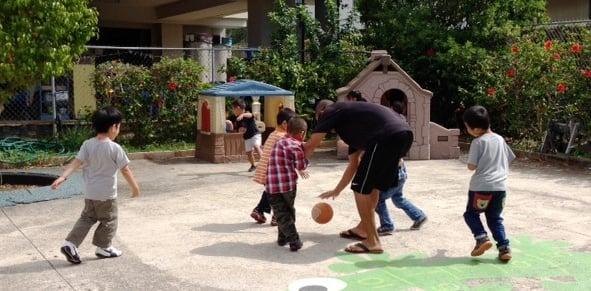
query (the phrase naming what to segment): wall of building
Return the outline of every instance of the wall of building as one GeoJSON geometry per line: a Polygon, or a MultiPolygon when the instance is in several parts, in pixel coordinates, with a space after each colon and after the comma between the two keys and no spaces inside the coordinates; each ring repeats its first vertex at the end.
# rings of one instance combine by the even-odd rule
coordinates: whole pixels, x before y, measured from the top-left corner
{"type": "Polygon", "coordinates": [[[548,9],[548,13],[552,21],[578,20],[589,19],[590,13],[589,0],[548,0],[547,9],[548,9]]]}

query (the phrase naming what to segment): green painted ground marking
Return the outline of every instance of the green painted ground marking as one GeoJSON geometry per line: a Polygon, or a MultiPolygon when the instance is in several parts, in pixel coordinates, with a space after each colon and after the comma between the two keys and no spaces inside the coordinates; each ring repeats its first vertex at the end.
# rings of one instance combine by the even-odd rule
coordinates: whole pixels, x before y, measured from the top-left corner
{"type": "Polygon", "coordinates": [[[401,290],[412,289],[435,290],[511,290],[517,279],[528,280],[528,284],[534,284],[547,290],[591,290],[591,253],[570,251],[568,243],[560,241],[535,241],[525,235],[511,239],[514,259],[506,265],[496,259],[497,251],[492,248],[486,255],[476,258],[468,257],[447,257],[444,250],[432,257],[419,254],[408,255],[392,258],[388,254],[372,255],[360,255],[341,253],[337,255],[341,262],[330,265],[329,270],[343,275],[339,278],[348,284],[347,290],[401,290]]]}

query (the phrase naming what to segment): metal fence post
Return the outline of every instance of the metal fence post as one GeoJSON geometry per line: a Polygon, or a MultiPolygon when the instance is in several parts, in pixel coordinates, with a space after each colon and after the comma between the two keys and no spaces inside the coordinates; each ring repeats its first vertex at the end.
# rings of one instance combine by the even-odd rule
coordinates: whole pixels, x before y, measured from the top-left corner
{"type": "Polygon", "coordinates": [[[51,77],[52,95],[52,103],[53,123],[53,135],[55,139],[57,136],[57,109],[56,98],[56,94],[55,77],[53,76],[51,77]]]}
{"type": "Polygon", "coordinates": [[[213,43],[211,46],[211,55],[210,53],[211,61],[211,73],[212,71],[211,78],[211,83],[214,83],[215,81],[215,61],[215,53],[213,43]]]}

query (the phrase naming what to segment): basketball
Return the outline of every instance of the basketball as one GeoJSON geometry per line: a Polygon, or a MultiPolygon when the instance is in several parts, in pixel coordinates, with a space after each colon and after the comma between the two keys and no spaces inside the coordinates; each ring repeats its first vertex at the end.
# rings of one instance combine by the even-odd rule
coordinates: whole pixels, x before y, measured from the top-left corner
{"type": "Polygon", "coordinates": [[[333,210],[330,204],[323,202],[319,202],[312,208],[312,212],[311,212],[313,220],[320,224],[325,224],[329,222],[332,218],[333,216],[333,210]]]}

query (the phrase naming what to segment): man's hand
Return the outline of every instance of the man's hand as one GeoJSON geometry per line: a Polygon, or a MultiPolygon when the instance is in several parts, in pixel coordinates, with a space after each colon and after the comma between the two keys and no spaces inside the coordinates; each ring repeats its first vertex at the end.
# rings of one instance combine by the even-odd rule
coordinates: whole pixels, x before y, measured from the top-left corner
{"type": "Polygon", "coordinates": [[[326,192],[325,192],[319,195],[318,197],[322,199],[326,199],[331,198],[334,200],[339,194],[340,196],[340,192],[339,192],[335,190],[331,190],[326,192]]]}
{"type": "Polygon", "coordinates": [[[57,190],[61,185],[65,180],[66,182],[66,178],[62,176],[60,176],[51,184],[51,188],[54,190],[57,190]]]}
{"type": "Polygon", "coordinates": [[[245,114],[240,114],[236,119],[237,121],[241,121],[243,119],[244,115],[245,114]]]}

